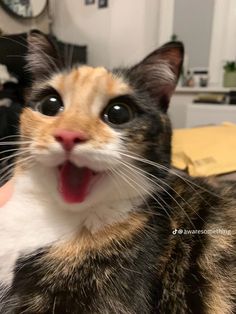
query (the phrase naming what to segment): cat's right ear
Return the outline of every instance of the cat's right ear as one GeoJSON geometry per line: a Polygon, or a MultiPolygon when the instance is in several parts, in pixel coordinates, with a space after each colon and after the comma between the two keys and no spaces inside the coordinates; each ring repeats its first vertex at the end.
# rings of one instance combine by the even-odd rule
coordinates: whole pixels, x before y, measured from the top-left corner
{"type": "Polygon", "coordinates": [[[27,35],[28,48],[28,52],[26,57],[27,63],[27,68],[32,75],[34,81],[41,81],[47,79],[54,73],[60,71],[63,67],[63,63],[55,46],[49,38],[44,34],[38,31],[32,31],[27,35]]]}
{"type": "Polygon", "coordinates": [[[130,69],[128,74],[130,78],[130,82],[134,83],[134,87],[147,93],[162,111],[166,112],[167,111],[170,98],[173,93],[177,83],[181,70],[183,61],[184,51],[184,45],[180,42],[169,42],[158,49],[154,51],[150,54],[143,60],[139,63],[130,69]]]}

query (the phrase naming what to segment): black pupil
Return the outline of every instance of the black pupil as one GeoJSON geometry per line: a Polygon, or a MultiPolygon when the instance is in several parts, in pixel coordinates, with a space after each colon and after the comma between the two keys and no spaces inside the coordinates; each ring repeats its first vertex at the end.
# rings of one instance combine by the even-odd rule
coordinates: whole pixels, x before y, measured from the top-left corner
{"type": "Polygon", "coordinates": [[[129,110],[128,105],[116,103],[118,104],[114,104],[109,107],[105,115],[105,116],[107,120],[108,121],[113,124],[117,124],[117,125],[126,123],[130,121],[132,117],[132,113],[130,108],[129,110]]]}
{"type": "Polygon", "coordinates": [[[40,104],[38,109],[42,114],[50,116],[53,116],[57,114],[61,111],[62,107],[62,104],[60,100],[55,96],[51,96],[43,100],[40,104]]]}

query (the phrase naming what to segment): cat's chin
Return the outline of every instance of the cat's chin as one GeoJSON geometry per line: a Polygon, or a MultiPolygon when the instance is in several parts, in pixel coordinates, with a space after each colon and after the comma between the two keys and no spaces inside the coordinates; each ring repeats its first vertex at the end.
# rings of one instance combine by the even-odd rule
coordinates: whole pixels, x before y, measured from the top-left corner
{"type": "Polygon", "coordinates": [[[70,161],[66,161],[58,167],[58,174],[57,178],[58,182],[58,190],[63,200],[67,203],[72,204],[81,203],[85,201],[91,192],[93,188],[104,175],[104,172],[96,172],[86,167],[79,167],[70,161]]]}
{"type": "Polygon", "coordinates": [[[144,176],[138,176],[135,171],[129,174],[131,182],[137,182],[135,188],[127,181],[126,177],[120,176],[117,167],[113,172],[109,172],[109,168],[98,169],[96,162],[86,165],[81,163],[81,167],[76,166],[67,160],[59,163],[53,166],[46,165],[41,162],[35,163],[24,175],[25,180],[29,181],[28,185],[33,194],[35,199],[39,199],[45,205],[53,211],[56,209],[58,213],[79,214],[80,220],[88,222],[93,216],[93,221],[97,220],[95,225],[99,225],[98,220],[109,224],[120,219],[127,215],[132,209],[133,205],[142,202],[145,197],[150,194],[152,187],[144,176]],[[73,182],[68,183],[68,181],[75,179],[75,186],[70,190],[70,186],[73,182]],[[68,179],[67,176],[73,176],[68,179]]]}

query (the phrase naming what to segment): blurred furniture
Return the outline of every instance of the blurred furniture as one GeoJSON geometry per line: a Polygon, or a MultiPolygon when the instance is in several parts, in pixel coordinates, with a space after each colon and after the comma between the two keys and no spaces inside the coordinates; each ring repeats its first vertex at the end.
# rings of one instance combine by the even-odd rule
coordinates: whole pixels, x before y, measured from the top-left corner
{"type": "MultiPolygon", "coordinates": [[[[29,72],[25,71],[26,62],[24,57],[27,53],[27,36],[26,32],[21,34],[16,34],[4,36],[0,37],[0,64],[5,64],[10,72],[15,74],[19,81],[19,86],[24,88],[30,85],[30,76],[29,72]]],[[[82,64],[87,62],[87,46],[80,46],[62,42],[54,37],[52,38],[56,45],[58,45],[59,50],[65,59],[70,58],[70,64],[78,63],[82,63],[82,64]]]]}
{"type": "Polygon", "coordinates": [[[211,125],[216,125],[226,121],[229,122],[236,123],[236,106],[224,104],[219,105],[209,104],[193,104],[191,103],[187,105],[186,118],[186,128],[193,127],[208,125],[213,124],[211,125]]]}
{"type": "Polygon", "coordinates": [[[177,87],[176,91],[173,96],[170,103],[169,113],[172,124],[174,128],[182,128],[193,127],[203,125],[214,124],[218,124],[227,121],[231,122],[236,123],[236,105],[232,104],[233,105],[228,104],[234,101],[235,90],[230,88],[200,87],[177,87]],[[225,94],[225,102],[221,104],[205,103],[194,103],[194,99],[201,93],[214,94],[225,94]]]}

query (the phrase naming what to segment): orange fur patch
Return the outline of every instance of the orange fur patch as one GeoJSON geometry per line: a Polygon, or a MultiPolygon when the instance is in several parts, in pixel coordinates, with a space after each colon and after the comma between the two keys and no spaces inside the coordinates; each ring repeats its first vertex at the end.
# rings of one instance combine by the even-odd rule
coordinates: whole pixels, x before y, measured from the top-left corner
{"type": "Polygon", "coordinates": [[[140,213],[130,214],[129,218],[125,221],[108,226],[94,235],[84,228],[75,238],[67,242],[56,245],[52,247],[47,255],[43,257],[44,263],[45,261],[48,268],[54,272],[49,271],[42,281],[55,280],[58,276],[61,277],[70,275],[75,267],[83,263],[84,260],[89,254],[100,253],[104,256],[110,257],[109,256],[121,250],[122,245],[125,251],[126,244],[130,242],[137,233],[144,231],[148,218],[147,214],[140,213]]]}
{"type": "Polygon", "coordinates": [[[38,148],[43,148],[54,140],[53,135],[57,129],[61,129],[73,131],[81,131],[87,135],[94,145],[106,143],[114,138],[115,134],[111,128],[101,120],[101,115],[109,100],[118,96],[132,93],[130,86],[121,79],[116,77],[104,68],[95,68],[85,66],[75,69],[67,73],[56,74],[51,80],[44,84],[49,85],[56,89],[61,96],[65,107],[63,112],[57,116],[53,117],[44,116],[29,109],[24,110],[21,119],[21,134],[36,139],[38,144],[38,148]]]}
{"type": "Polygon", "coordinates": [[[75,237],[75,239],[69,242],[55,246],[51,249],[50,256],[51,258],[62,259],[62,260],[69,259],[74,259],[75,257],[80,259],[89,251],[102,251],[112,247],[118,244],[122,244],[124,241],[129,242],[135,234],[145,228],[148,217],[146,214],[136,213],[130,215],[128,219],[122,222],[118,223],[108,226],[94,234],[93,234],[85,228],[75,237]]]}

